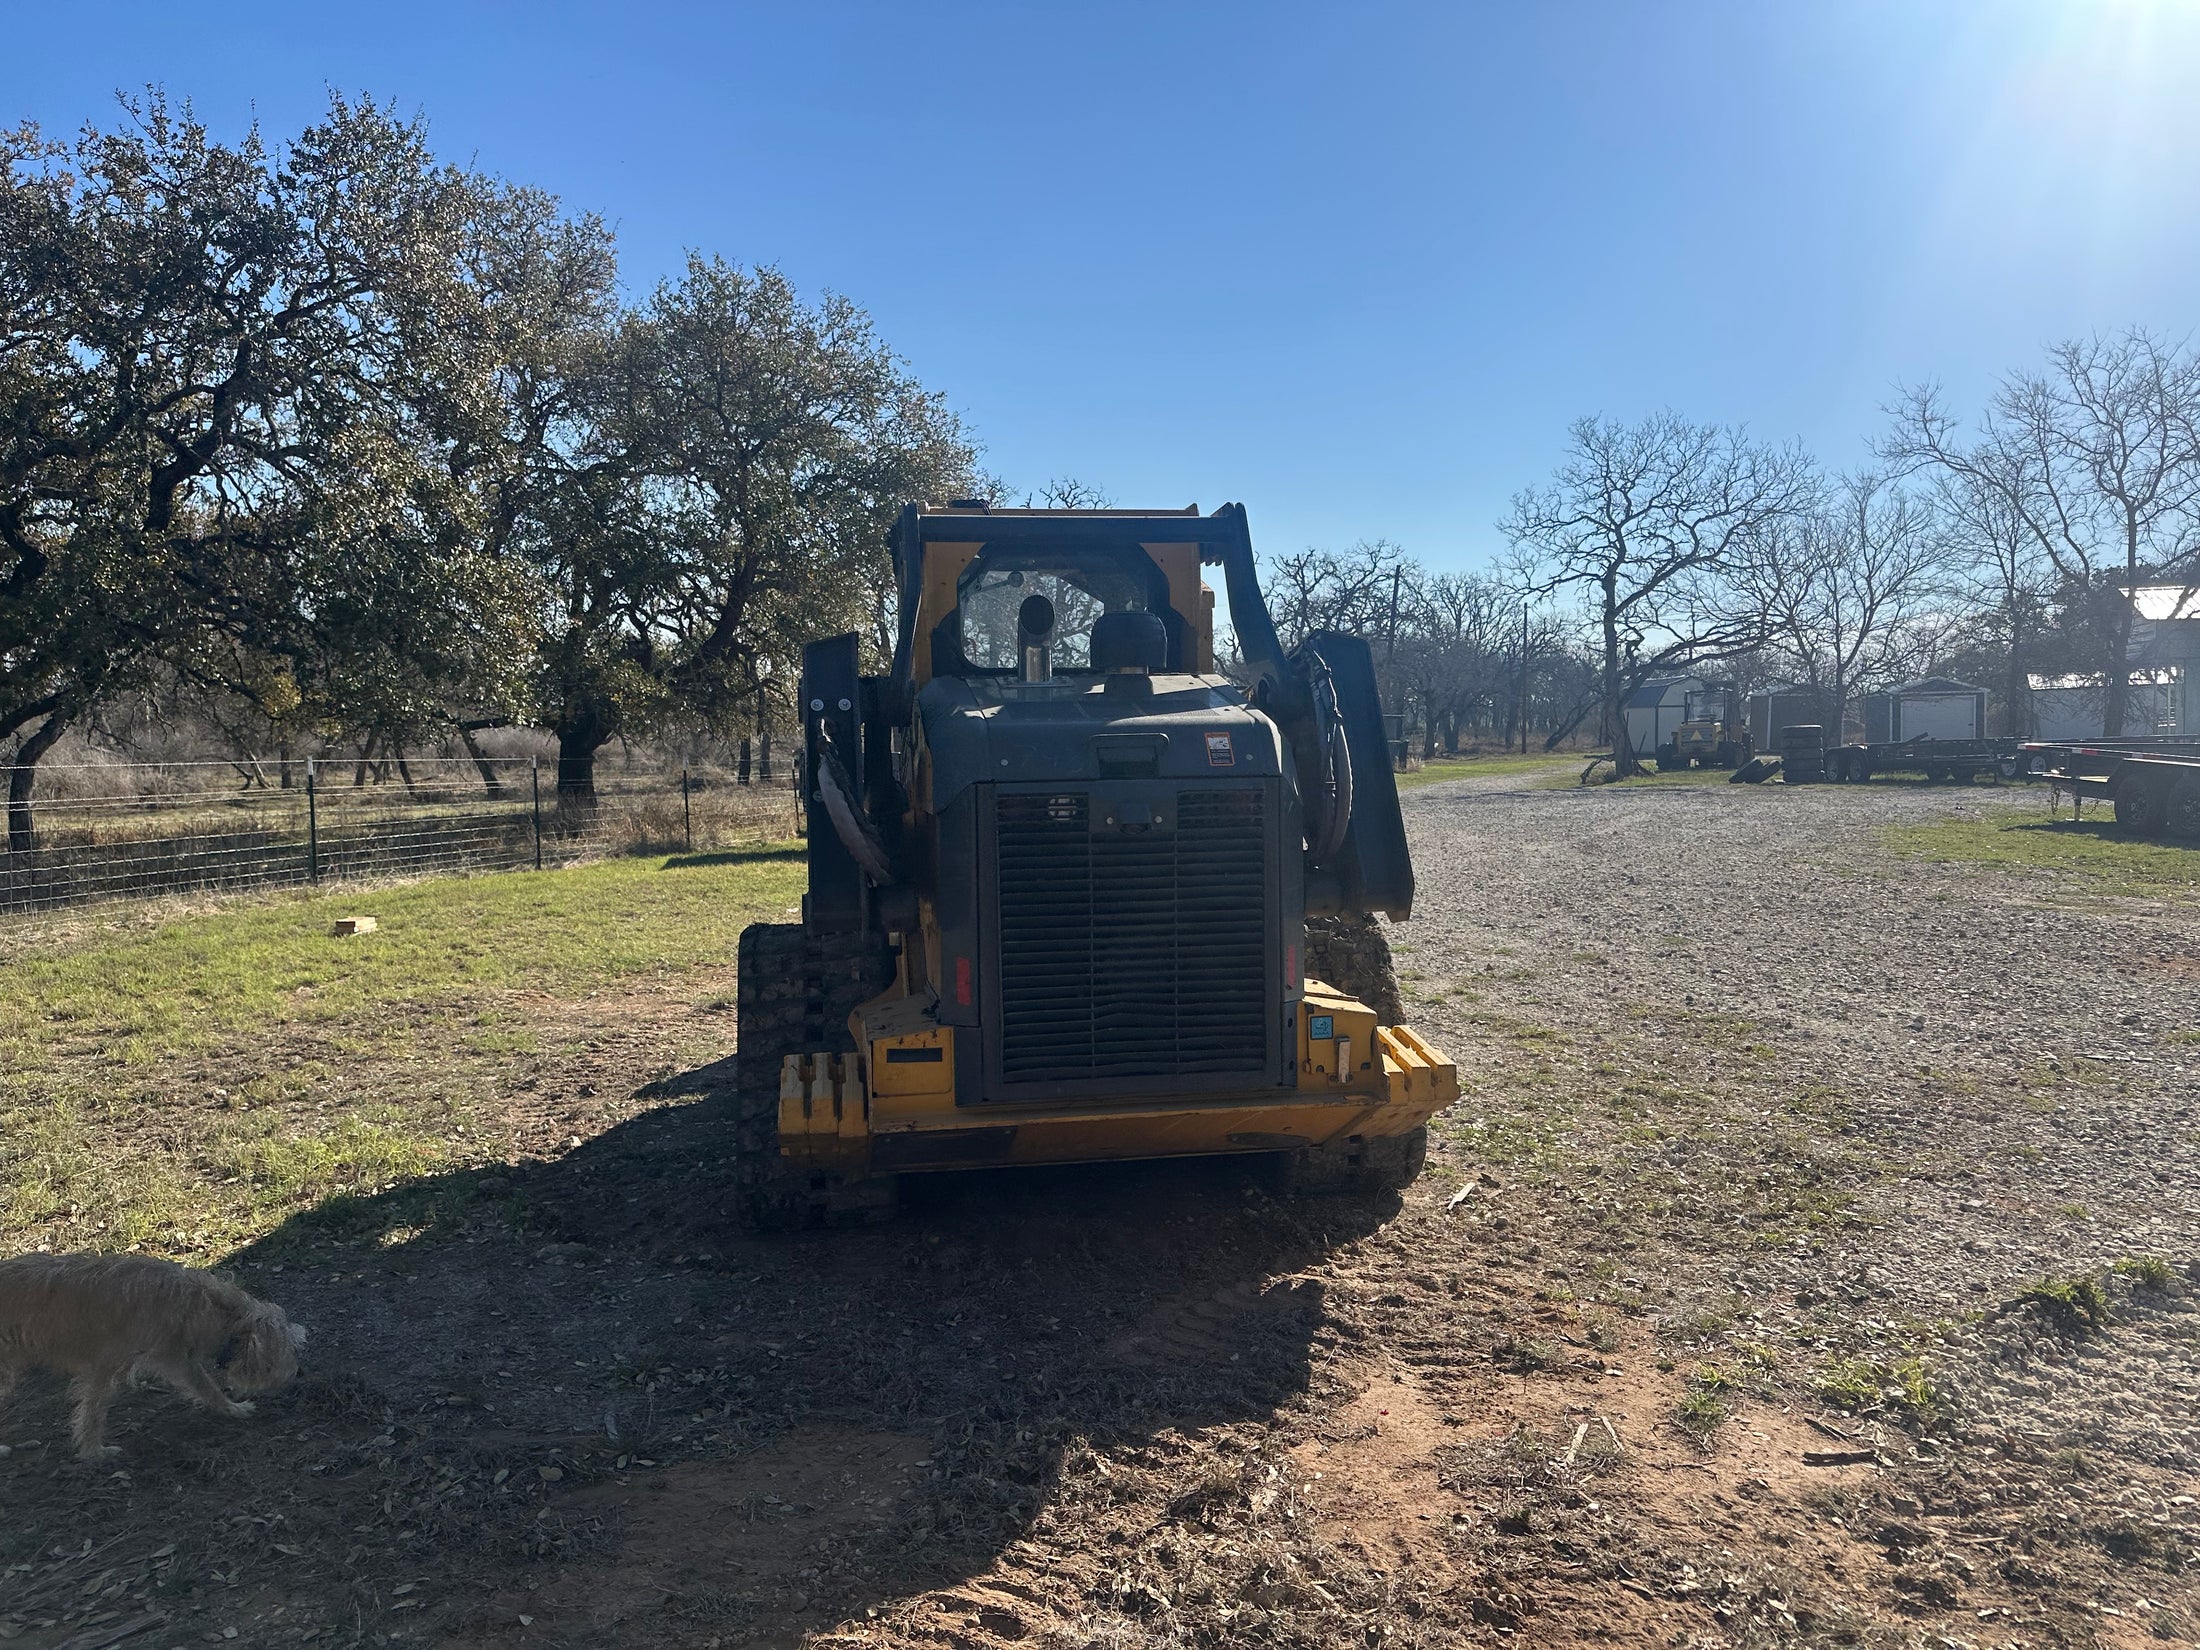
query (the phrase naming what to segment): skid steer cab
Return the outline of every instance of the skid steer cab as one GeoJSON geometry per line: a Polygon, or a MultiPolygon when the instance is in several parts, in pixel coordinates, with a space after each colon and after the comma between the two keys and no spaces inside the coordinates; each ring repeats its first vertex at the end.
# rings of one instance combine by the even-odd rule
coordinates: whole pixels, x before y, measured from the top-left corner
{"type": "Polygon", "coordinates": [[[885,1212],[899,1175],[925,1171],[1227,1153],[1270,1153],[1286,1185],[1340,1189],[1401,1187],[1421,1168],[1428,1118],[1457,1098],[1455,1066],[1404,1024],[1377,914],[1409,916],[1414,884],[1368,648],[1358,637],[1321,632],[1286,656],[1259,591],[1244,511],[1001,510],[966,501],[903,510],[893,536],[900,630],[889,674],[862,676],[854,634],[809,644],[802,676],[809,881],[800,923],[750,926],[740,940],[737,1198],[747,1224],[778,1229],[885,1212]],[[1219,566],[1246,687],[1216,672],[1210,566],[1219,566]]]}

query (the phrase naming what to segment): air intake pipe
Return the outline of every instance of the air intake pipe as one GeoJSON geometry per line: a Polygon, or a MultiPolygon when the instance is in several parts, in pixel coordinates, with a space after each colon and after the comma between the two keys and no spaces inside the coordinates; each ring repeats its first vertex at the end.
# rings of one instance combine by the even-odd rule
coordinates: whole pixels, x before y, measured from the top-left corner
{"type": "Polygon", "coordinates": [[[1050,599],[1040,594],[1033,594],[1023,601],[1018,610],[1018,654],[1022,679],[1027,682],[1044,682],[1051,679],[1052,669],[1051,648],[1056,625],[1056,611],[1050,599]]]}

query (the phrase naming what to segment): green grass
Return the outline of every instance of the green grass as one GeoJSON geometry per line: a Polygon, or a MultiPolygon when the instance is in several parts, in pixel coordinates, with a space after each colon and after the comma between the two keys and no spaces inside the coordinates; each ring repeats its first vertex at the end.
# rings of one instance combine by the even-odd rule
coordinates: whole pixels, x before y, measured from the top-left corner
{"type": "Polygon", "coordinates": [[[2122,1258],[2113,1264],[2111,1271],[2118,1276],[2126,1278],[2137,1288],[2156,1293],[2180,1293],[2182,1288],[2182,1280],[2176,1268],[2168,1260],[2152,1256],[2122,1258]]]}
{"type": "Polygon", "coordinates": [[[345,1024],[389,1004],[414,1007],[485,991],[572,993],[615,980],[729,960],[741,927],[767,909],[782,910],[800,897],[799,850],[773,848],[708,864],[623,858],[558,872],[438,879],[376,890],[294,895],[0,962],[0,1072],[17,1075],[98,1045],[109,1064],[141,1065],[211,1046],[233,1034],[298,1023],[345,1024]],[[348,939],[330,934],[335,917],[355,913],[374,914],[380,931],[348,939]]]}
{"type": "Polygon", "coordinates": [[[203,1254],[248,1239],[312,1202],[511,1152],[517,1135],[511,1096],[531,1070],[637,1032],[659,1061],[726,1051],[734,1028],[722,1015],[740,928],[756,920],[785,920],[802,887],[800,849],[776,845],[688,859],[622,858],[559,871],[440,879],[374,889],[282,895],[159,920],[124,909],[8,933],[0,964],[0,1254],[38,1243],[203,1254]],[[376,934],[335,938],[336,916],[374,914],[376,934]]]}
{"type": "Polygon", "coordinates": [[[2082,1275],[2066,1279],[2042,1278],[2027,1286],[2019,1298],[2038,1306],[2057,1331],[2073,1339],[2082,1338],[2108,1326],[2112,1317],[2110,1306],[2098,1276],[2082,1275]]]}
{"type": "Polygon", "coordinates": [[[1877,1370],[1867,1359],[1846,1358],[1835,1361],[1819,1373],[1813,1384],[1819,1397],[1834,1406],[1849,1410],[1860,1410],[1877,1401],[1881,1388],[1877,1370]]]}
{"type": "Polygon", "coordinates": [[[2072,880],[2091,893],[2138,895],[2200,895],[2200,848],[2127,837],[2103,817],[2078,821],[2029,809],[2001,812],[1986,820],[1947,820],[1925,825],[1888,828],[1884,837],[1896,852],[1931,863],[1975,863],[2051,873],[2072,880]]]}
{"type": "Polygon", "coordinates": [[[1884,1404],[1921,1422],[1937,1416],[1939,1395],[1931,1379],[1930,1367],[1922,1357],[1911,1355],[1883,1363],[1857,1357],[1838,1359],[1821,1370],[1811,1384],[1818,1397],[1832,1406],[1855,1412],[1871,1410],[1884,1404]]]}
{"type": "Polygon", "coordinates": [[[1732,1384],[1724,1371],[1713,1364],[1698,1364],[1686,1380],[1683,1395],[1673,1411],[1676,1424],[1700,1446],[1707,1446],[1715,1433],[1729,1419],[1731,1412],[1727,1396],[1732,1384]]]}

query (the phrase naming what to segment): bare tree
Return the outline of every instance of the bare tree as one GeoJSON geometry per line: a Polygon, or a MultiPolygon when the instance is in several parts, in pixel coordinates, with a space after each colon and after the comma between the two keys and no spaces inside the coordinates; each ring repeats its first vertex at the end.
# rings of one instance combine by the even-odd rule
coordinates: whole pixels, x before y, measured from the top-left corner
{"type": "Polygon", "coordinates": [[[1115,499],[1103,487],[1069,476],[1051,478],[1035,492],[1026,492],[1022,506],[1029,508],[1071,509],[1105,509],[1114,507],[1115,499]]]}
{"type": "Polygon", "coordinates": [[[1621,774],[1641,769],[1623,733],[1622,705],[1629,690],[1658,670],[1722,660],[1755,646],[1765,635],[1766,616],[1744,576],[1774,528],[1810,507],[1817,487],[1811,461],[1796,447],[1776,448],[1749,441],[1740,430],[1693,424],[1667,411],[1630,426],[1586,417],[1571,426],[1569,455],[1548,487],[1519,494],[1499,529],[1541,568],[1540,590],[1578,592],[1591,610],[1601,653],[1603,713],[1621,774]]]}
{"type": "Polygon", "coordinates": [[[2097,624],[2106,736],[2121,735],[2128,701],[2133,588],[2145,577],[2190,567],[2200,556],[2200,358],[2136,328],[2114,338],[2067,341],[2052,348],[2044,371],[2011,374],[1997,390],[1975,442],[1966,443],[1935,385],[1908,390],[1893,411],[1895,427],[1883,450],[1896,463],[1935,465],[1970,486],[1991,491],[2039,548],[2097,624]]]}
{"type": "Polygon", "coordinates": [[[2034,733],[2029,683],[2034,652],[2052,624],[2050,600],[2054,580],[2052,565],[2022,514],[2002,489],[1977,477],[1944,470],[1934,480],[1936,503],[1947,532],[1951,577],[1958,607],[1968,612],[1986,644],[2001,656],[2003,680],[1998,694],[2001,732],[2019,737],[2034,733]]]}
{"type": "Polygon", "coordinates": [[[1342,553],[1312,548],[1270,560],[1263,572],[1263,587],[1280,638],[1288,649],[1295,647],[1315,630],[1334,629],[1387,640],[1393,638],[1405,582],[1414,569],[1401,547],[1386,539],[1362,540],[1342,553]]]}
{"type": "Polygon", "coordinates": [[[1513,674],[1518,644],[1513,623],[1518,603],[1498,581],[1483,575],[1453,572],[1432,575],[1416,567],[1403,581],[1401,632],[1391,671],[1401,705],[1419,708],[1425,756],[1436,756],[1440,743],[1456,752],[1463,724],[1471,723],[1477,711],[1492,707],[1513,674]]]}
{"type": "Polygon", "coordinates": [[[1862,686],[1907,673],[1929,628],[1925,621],[1943,590],[1945,540],[1933,503],[1879,474],[1867,472],[1844,478],[1820,511],[1779,523],[1766,535],[1752,574],[1769,619],[1772,662],[1792,678],[1814,687],[1823,699],[1830,734],[1844,738],[1849,706],[1862,686]]]}

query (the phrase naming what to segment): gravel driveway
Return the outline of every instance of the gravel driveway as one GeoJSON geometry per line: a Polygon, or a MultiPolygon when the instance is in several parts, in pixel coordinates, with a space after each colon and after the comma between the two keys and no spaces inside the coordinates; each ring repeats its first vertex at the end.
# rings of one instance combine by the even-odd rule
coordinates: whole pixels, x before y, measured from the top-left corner
{"type": "Polygon", "coordinates": [[[2001,1643],[2000,1623],[2185,1637],[2200,1449],[2200,1319],[2188,1301],[2200,1244],[2200,903],[2101,891],[2098,880],[2020,866],[1936,862],[1902,849],[1901,827],[2038,814],[2034,789],[1821,786],[1793,791],[1694,784],[1570,790],[1442,785],[1407,799],[1422,894],[1415,920],[1394,935],[1416,1014],[1480,1068],[1452,1150],[1506,1161],[1537,1195],[1536,1243],[1588,1256],[1591,1280],[1623,1267],[1664,1281],[1645,1290],[1669,1360],[1716,1359],[1715,1380],[1785,1398],[1837,1399],[1883,1427],[1900,1422],[1905,1472],[1864,1509],[1865,1528],[1911,1599],[1954,1603],[1983,1584],[1999,1590],[1969,1625],[2001,1643]]]}

